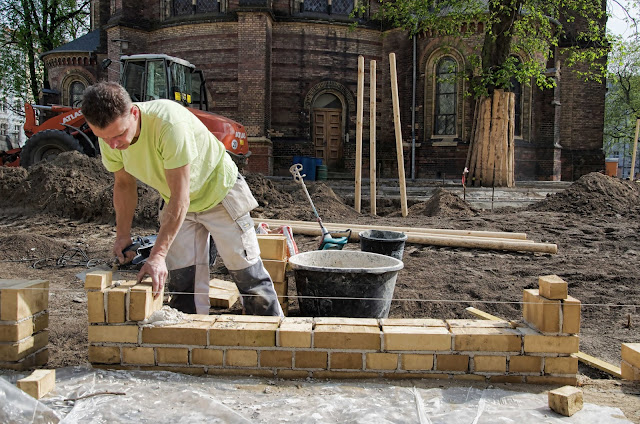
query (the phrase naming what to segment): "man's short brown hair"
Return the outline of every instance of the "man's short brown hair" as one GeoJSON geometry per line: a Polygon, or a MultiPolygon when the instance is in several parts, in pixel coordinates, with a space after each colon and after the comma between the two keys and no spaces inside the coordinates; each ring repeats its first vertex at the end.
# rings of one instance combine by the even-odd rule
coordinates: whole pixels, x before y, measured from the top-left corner
{"type": "Polygon", "coordinates": [[[130,111],[132,102],[130,96],[122,86],[114,82],[100,82],[86,88],[83,94],[82,105],[81,109],[84,116],[88,123],[99,128],[105,128],[130,111]]]}

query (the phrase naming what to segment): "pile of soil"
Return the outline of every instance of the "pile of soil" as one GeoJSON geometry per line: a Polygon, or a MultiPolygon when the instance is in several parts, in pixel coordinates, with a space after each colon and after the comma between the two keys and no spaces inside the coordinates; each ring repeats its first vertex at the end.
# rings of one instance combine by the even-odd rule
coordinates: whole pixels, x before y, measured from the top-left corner
{"type": "Polygon", "coordinates": [[[0,236],[0,257],[4,260],[22,260],[33,259],[56,258],[60,257],[68,248],[68,244],[42,235],[34,234],[11,234],[13,235],[0,236]]]}
{"type": "Polygon", "coordinates": [[[628,181],[594,172],[584,175],[564,191],[548,196],[547,198],[528,207],[530,211],[561,212],[577,214],[585,216],[590,215],[600,216],[631,215],[637,214],[640,209],[640,189],[638,184],[628,181]]]}
{"type": "MultiPolygon", "coordinates": [[[[408,208],[408,216],[426,216],[433,217],[437,216],[444,217],[466,217],[478,215],[478,211],[465,201],[456,195],[439,187],[433,194],[429,200],[425,202],[416,203],[408,208]]],[[[400,212],[396,211],[388,216],[397,217],[402,216],[400,212]]]]}

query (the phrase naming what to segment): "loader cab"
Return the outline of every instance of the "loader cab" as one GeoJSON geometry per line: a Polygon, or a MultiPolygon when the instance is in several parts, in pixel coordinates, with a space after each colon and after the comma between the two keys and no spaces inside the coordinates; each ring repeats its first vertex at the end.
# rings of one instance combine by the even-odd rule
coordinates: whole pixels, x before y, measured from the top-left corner
{"type": "Polygon", "coordinates": [[[121,84],[130,95],[134,102],[140,102],[161,99],[170,99],[181,103],[186,106],[202,110],[208,110],[208,104],[202,71],[196,69],[194,65],[182,59],[160,54],[140,54],[121,57],[121,84]]]}

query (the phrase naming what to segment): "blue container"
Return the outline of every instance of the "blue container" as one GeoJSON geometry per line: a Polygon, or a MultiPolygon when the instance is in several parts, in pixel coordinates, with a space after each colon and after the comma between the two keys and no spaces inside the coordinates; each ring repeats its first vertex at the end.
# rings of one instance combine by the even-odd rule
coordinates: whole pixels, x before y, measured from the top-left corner
{"type": "Polygon", "coordinates": [[[315,158],[316,162],[316,166],[322,166],[323,164],[323,159],[321,158],[315,158]]]}
{"type": "Polygon", "coordinates": [[[293,156],[292,164],[296,164],[297,163],[302,164],[302,156],[293,156]]]}
{"type": "Polygon", "coordinates": [[[307,174],[306,175],[305,179],[313,181],[317,180],[316,179],[316,159],[312,157],[303,157],[302,160],[303,170],[303,174],[307,174]]]}

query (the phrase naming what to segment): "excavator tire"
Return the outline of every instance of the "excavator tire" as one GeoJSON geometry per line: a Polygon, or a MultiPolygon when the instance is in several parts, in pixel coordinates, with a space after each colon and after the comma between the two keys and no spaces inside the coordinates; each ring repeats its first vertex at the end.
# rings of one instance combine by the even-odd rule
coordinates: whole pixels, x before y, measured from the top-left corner
{"type": "Polygon", "coordinates": [[[80,143],[73,137],[65,132],[57,130],[44,130],[33,135],[26,143],[21,152],[20,158],[20,162],[23,167],[27,168],[32,165],[45,160],[51,160],[61,153],[74,150],[84,153],[80,143]]]}

